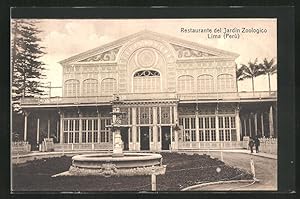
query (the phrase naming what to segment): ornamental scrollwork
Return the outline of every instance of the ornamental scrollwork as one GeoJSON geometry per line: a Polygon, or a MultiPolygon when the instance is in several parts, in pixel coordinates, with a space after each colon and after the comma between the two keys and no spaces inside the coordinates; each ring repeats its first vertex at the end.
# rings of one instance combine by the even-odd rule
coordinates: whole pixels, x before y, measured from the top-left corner
{"type": "Polygon", "coordinates": [[[183,106],[185,107],[178,107],[178,110],[179,114],[184,115],[190,115],[188,114],[192,115],[190,114],[194,115],[195,113],[195,108],[193,107],[183,106]]]}
{"type": "Polygon", "coordinates": [[[120,47],[116,48],[115,48],[109,51],[104,52],[100,54],[95,55],[91,57],[81,60],[80,62],[88,62],[105,61],[115,61],[120,48],[120,47]]]}
{"type": "Polygon", "coordinates": [[[235,114],[235,112],[236,106],[232,105],[226,105],[228,106],[222,105],[220,105],[219,108],[218,112],[221,114],[224,114],[222,113],[227,114],[235,114]]]}
{"type": "Polygon", "coordinates": [[[134,77],[139,77],[154,76],[160,76],[160,73],[156,71],[152,70],[141,70],[143,71],[139,71],[134,74],[134,77]]]}
{"type": "Polygon", "coordinates": [[[174,48],[177,54],[178,58],[187,58],[200,57],[204,57],[215,56],[215,55],[208,53],[185,47],[172,44],[172,45],[174,48]]]}

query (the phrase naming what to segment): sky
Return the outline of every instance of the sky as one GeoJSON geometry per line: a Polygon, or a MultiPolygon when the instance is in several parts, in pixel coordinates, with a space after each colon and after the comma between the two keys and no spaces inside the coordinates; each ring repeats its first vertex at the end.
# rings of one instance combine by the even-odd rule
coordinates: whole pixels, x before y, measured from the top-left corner
{"type": "MultiPolygon", "coordinates": [[[[46,65],[45,75],[48,77],[43,81],[47,82],[51,81],[51,86],[62,86],[62,67],[58,62],[72,56],[135,33],[146,29],[152,31],[169,35],[190,41],[220,49],[234,52],[240,55],[236,60],[239,68],[241,64],[245,64],[258,58],[259,63],[263,58],[272,59],[277,57],[277,23],[276,19],[124,19],[120,20],[104,19],[75,19],[77,20],[61,19],[58,20],[52,19],[39,20],[38,27],[43,31],[40,36],[41,38],[41,45],[45,47],[46,55],[41,58],[46,65]],[[267,32],[261,33],[240,33],[239,39],[209,38],[207,33],[185,33],[181,31],[182,28],[205,29],[209,28],[213,30],[217,28],[223,28],[231,29],[236,28],[242,30],[242,28],[264,29],[267,32]]],[[[260,91],[268,91],[268,80],[266,76],[261,76],[255,79],[255,90],[260,91]]],[[[239,81],[239,91],[252,91],[251,80],[239,81]]],[[[271,86],[272,90],[277,90],[277,74],[271,76],[271,86]]],[[[52,96],[61,96],[61,89],[52,89],[52,96]]]]}

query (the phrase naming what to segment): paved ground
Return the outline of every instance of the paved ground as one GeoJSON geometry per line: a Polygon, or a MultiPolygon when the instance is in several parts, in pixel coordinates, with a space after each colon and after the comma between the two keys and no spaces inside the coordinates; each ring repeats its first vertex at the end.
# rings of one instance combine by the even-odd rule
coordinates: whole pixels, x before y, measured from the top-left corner
{"type": "MultiPolygon", "coordinates": [[[[277,159],[273,158],[277,156],[266,154],[252,154],[244,151],[244,153],[232,152],[223,152],[223,160],[226,164],[250,171],[251,171],[250,162],[250,158],[252,158],[254,162],[255,167],[256,177],[261,182],[250,185],[250,183],[227,184],[217,185],[212,185],[205,187],[199,188],[196,190],[235,190],[233,191],[240,190],[277,190],[277,159]]],[[[209,154],[214,157],[221,159],[221,152],[217,151],[210,151],[209,154]]],[[[208,152],[203,152],[196,152],[202,154],[208,154],[208,152]]]]}

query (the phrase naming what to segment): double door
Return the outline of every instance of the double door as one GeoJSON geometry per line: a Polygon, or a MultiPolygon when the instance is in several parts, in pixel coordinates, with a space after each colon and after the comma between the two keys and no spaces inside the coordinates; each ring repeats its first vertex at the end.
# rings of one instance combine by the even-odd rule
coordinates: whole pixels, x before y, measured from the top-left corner
{"type": "Polygon", "coordinates": [[[161,128],[161,131],[157,132],[160,133],[160,134],[156,136],[159,136],[154,138],[152,132],[150,131],[150,127],[148,126],[142,126],[144,127],[139,127],[140,129],[140,150],[150,150],[150,143],[155,139],[158,141],[156,142],[158,146],[157,146],[153,148],[164,150],[168,150],[170,149],[171,139],[171,127],[169,126],[165,126],[159,127],[157,128],[161,128]],[[162,138],[161,139],[157,139],[159,138],[157,137],[162,138]]]}

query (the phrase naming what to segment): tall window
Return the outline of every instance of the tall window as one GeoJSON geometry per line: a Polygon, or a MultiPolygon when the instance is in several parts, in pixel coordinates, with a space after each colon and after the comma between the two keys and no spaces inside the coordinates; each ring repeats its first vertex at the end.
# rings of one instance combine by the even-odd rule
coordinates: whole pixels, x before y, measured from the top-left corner
{"type": "Polygon", "coordinates": [[[98,143],[98,120],[96,119],[82,119],[82,143],[98,143]]]}
{"type": "Polygon", "coordinates": [[[79,86],[80,84],[78,80],[73,79],[65,81],[64,88],[64,95],[67,97],[72,97],[79,96],[79,86]]]}
{"type": "Polygon", "coordinates": [[[64,124],[64,129],[63,127],[64,133],[64,143],[79,143],[79,120],[77,119],[67,119],[63,120],[64,124]]]}
{"type": "Polygon", "coordinates": [[[143,70],[135,73],[133,77],[133,92],[137,93],[146,92],[160,92],[161,88],[160,78],[160,74],[158,71],[150,70],[143,70]]]}
{"type": "Polygon", "coordinates": [[[107,79],[103,79],[101,85],[101,89],[102,95],[112,95],[116,93],[117,89],[117,84],[116,79],[112,78],[105,78],[107,79]]]}
{"type": "Polygon", "coordinates": [[[64,143],[68,143],[69,141],[68,136],[69,138],[69,121],[68,120],[64,120],[64,124],[63,122],[64,126],[64,129],[63,127],[64,131],[64,138],[63,139],[64,143]]]}
{"type": "Polygon", "coordinates": [[[96,96],[98,93],[98,81],[95,79],[87,79],[83,81],[83,95],[86,96],[96,96]]]}
{"type": "Polygon", "coordinates": [[[216,141],[216,129],[215,116],[200,116],[199,119],[199,140],[202,141],[216,141]]]}
{"type": "Polygon", "coordinates": [[[183,75],[183,76],[178,77],[178,92],[181,93],[190,93],[194,91],[194,78],[191,76],[187,75],[183,75]]]}
{"type": "Polygon", "coordinates": [[[148,107],[138,107],[137,110],[137,123],[140,124],[151,124],[152,122],[153,112],[152,108],[148,107]]]}
{"type": "Polygon", "coordinates": [[[198,75],[197,82],[197,92],[202,93],[214,92],[214,83],[213,76],[209,75],[200,75],[199,77],[198,75]]]}
{"type": "Polygon", "coordinates": [[[160,121],[161,124],[168,124],[172,123],[171,118],[172,118],[172,114],[171,109],[173,107],[159,107],[158,111],[162,114],[159,116],[161,117],[159,121],[160,121]]]}
{"type": "Polygon", "coordinates": [[[196,123],[195,119],[197,118],[193,117],[187,117],[185,118],[180,118],[180,123],[182,123],[183,127],[183,141],[186,142],[192,141],[196,141],[196,123]]]}
{"type": "Polygon", "coordinates": [[[110,131],[108,127],[107,126],[111,124],[111,119],[109,118],[105,119],[101,119],[100,122],[100,142],[110,142],[110,131]]]}
{"type": "Polygon", "coordinates": [[[218,90],[219,92],[226,91],[234,91],[234,80],[232,75],[228,74],[222,74],[217,77],[218,86],[218,90]]]}
{"type": "Polygon", "coordinates": [[[219,131],[220,141],[236,141],[237,139],[236,126],[235,121],[235,117],[233,116],[219,116],[218,121],[219,119],[219,131]]]}

